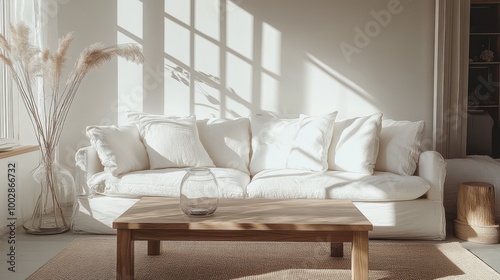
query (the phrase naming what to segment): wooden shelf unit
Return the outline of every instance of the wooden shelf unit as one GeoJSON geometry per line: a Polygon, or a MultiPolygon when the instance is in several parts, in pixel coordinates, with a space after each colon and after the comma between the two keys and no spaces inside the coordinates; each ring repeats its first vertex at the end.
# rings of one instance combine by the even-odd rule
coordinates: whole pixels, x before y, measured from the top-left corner
{"type": "MultiPolygon", "coordinates": [[[[490,156],[500,157],[500,145],[495,145],[495,143],[500,143],[500,79],[500,0],[472,0],[470,12],[469,49],[469,66],[468,89],[468,111],[476,113],[480,110],[488,113],[492,118],[494,122],[491,139],[492,147],[490,156]],[[482,55],[485,52],[491,51],[493,55],[492,59],[488,60],[482,55]]],[[[470,141],[469,137],[485,137],[485,135],[468,135],[468,143],[470,141]]],[[[466,154],[474,154],[468,150],[466,154]]]]}

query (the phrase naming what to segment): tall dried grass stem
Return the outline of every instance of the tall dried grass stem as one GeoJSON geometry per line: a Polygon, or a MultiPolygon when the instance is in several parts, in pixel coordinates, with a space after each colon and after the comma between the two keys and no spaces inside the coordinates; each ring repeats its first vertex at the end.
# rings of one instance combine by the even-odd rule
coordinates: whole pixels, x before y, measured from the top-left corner
{"type": "MultiPolygon", "coordinates": [[[[30,42],[30,30],[23,22],[16,25],[10,23],[10,42],[5,36],[0,34],[0,47],[4,51],[0,53],[0,61],[7,65],[12,79],[17,86],[19,94],[28,112],[38,143],[41,148],[42,158],[48,169],[54,157],[67,116],[82,80],[89,71],[116,56],[141,64],[145,60],[141,49],[136,45],[131,44],[106,47],[101,43],[95,43],[82,51],[67,79],[63,89],[59,88],[69,48],[74,38],[72,32],[59,39],[57,52],[53,53],[48,50],[42,51],[30,42]],[[44,86],[38,88],[40,80],[44,86]]],[[[57,207],[59,203],[57,197],[53,178],[47,175],[47,180],[52,195],[53,207],[57,207]]],[[[59,215],[65,215],[60,210],[59,215]]]]}
{"type": "Polygon", "coordinates": [[[1,33],[0,35],[0,46],[5,52],[9,52],[11,49],[10,45],[6,39],[1,33]]]}

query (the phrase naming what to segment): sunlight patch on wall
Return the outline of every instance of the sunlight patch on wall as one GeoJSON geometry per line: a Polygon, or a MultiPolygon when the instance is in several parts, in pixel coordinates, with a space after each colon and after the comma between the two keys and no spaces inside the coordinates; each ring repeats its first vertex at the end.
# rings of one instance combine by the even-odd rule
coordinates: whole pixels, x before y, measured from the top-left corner
{"type": "Polygon", "coordinates": [[[263,23],[262,28],[262,67],[267,70],[277,75],[281,75],[281,59],[280,61],[281,53],[281,33],[275,28],[267,23],[263,23]]]}
{"type": "MultiPolygon", "coordinates": [[[[128,61],[123,58],[118,58],[118,101],[117,105],[118,123],[123,124],[127,123],[126,112],[131,110],[136,111],[142,111],[144,97],[142,84],[143,80],[143,69],[142,65],[128,61]],[[131,76],[135,78],[130,79],[131,76]]],[[[138,43],[124,34],[118,32],[117,41],[118,44],[131,43],[138,43]]]]}
{"type": "Polygon", "coordinates": [[[184,69],[171,60],[165,59],[164,62],[164,94],[169,97],[164,99],[164,111],[165,115],[174,115],[183,116],[190,115],[190,101],[191,103],[189,82],[190,80],[190,74],[184,69]]]}
{"type": "Polygon", "coordinates": [[[164,60],[163,74],[164,78],[164,114],[169,115],[178,115],[180,116],[192,114],[191,108],[192,97],[191,99],[190,84],[191,74],[189,69],[191,62],[191,34],[192,30],[191,23],[191,1],[165,0],[164,5],[165,16],[164,35],[164,52],[166,56],[164,60]]]}
{"type": "Polygon", "coordinates": [[[260,108],[262,111],[266,111],[275,113],[280,114],[282,110],[279,103],[279,81],[275,78],[266,73],[262,73],[261,78],[261,97],[260,108]]]}
{"type": "Polygon", "coordinates": [[[245,57],[251,60],[253,59],[253,16],[249,13],[237,5],[231,2],[232,1],[227,1],[227,8],[228,12],[226,13],[227,21],[227,46],[231,49],[245,57]]]}
{"type": "Polygon", "coordinates": [[[214,5],[214,1],[200,0],[195,0],[195,18],[194,22],[195,24],[195,28],[200,32],[218,41],[220,37],[220,24],[219,15],[214,5]]]}
{"type": "Polygon", "coordinates": [[[191,24],[190,23],[190,17],[191,1],[168,0],[164,0],[164,9],[166,14],[168,14],[173,17],[187,25],[191,24]]]}
{"type": "Polygon", "coordinates": [[[194,110],[196,115],[204,117],[213,116],[219,116],[221,106],[220,97],[221,99],[220,86],[220,50],[219,46],[201,36],[197,35],[196,34],[194,47],[195,51],[194,66],[196,73],[194,88],[195,94],[194,100],[195,104],[194,110]]]}
{"type": "Polygon", "coordinates": [[[279,78],[281,74],[281,32],[267,23],[263,22],[262,24],[261,63],[260,100],[260,105],[259,103],[260,110],[276,113],[278,115],[282,113],[283,109],[279,103],[280,99],[279,98],[280,83],[279,78]]]}
{"type": "Polygon", "coordinates": [[[213,75],[217,77],[220,75],[220,53],[219,46],[200,36],[196,34],[195,39],[195,70],[203,72],[207,74],[213,75]]]}
{"type": "Polygon", "coordinates": [[[131,34],[139,38],[139,39],[143,39],[143,6],[142,1],[138,0],[121,0],[117,2],[117,22],[119,26],[131,34]]]}
{"type": "Polygon", "coordinates": [[[337,118],[340,119],[359,116],[359,112],[365,112],[368,114],[380,111],[376,106],[376,102],[372,95],[361,87],[332,68],[311,54],[306,54],[305,61],[305,85],[304,89],[308,96],[304,101],[304,112],[311,114],[325,114],[334,111],[338,111],[339,113],[337,118]]]}
{"type": "Polygon", "coordinates": [[[281,72],[281,53],[282,43],[281,32],[269,24],[258,21],[259,27],[258,34],[254,34],[254,16],[230,0],[191,0],[189,5],[170,0],[165,2],[165,39],[164,43],[165,63],[165,102],[164,106],[166,114],[195,114],[199,117],[230,117],[247,116],[254,110],[279,111],[279,88],[281,72]],[[254,87],[258,89],[256,93],[254,87]]]}
{"type": "Polygon", "coordinates": [[[164,45],[164,49],[165,53],[173,57],[182,63],[186,65],[190,65],[190,33],[188,29],[175,22],[168,18],[165,18],[165,29],[164,39],[165,37],[164,45]]]}
{"type": "MultiPolygon", "coordinates": [[[[126,112],[131,110],[138,111],[142,111],[144,95],[143,92],[143,66],[119,57],[117,60],[117,77],[118,81],[117,86],[118,94],[116,102],[113,106],[112,110],[116,111],[118,124],[127,124],[126,112]]],[[[138,0],[126,0],[122,1],[117,1],[117,23],[118,27],[117,38],[117,44],[133,43],[142,46],[143,32],[143,9],[142,2],[138,0]]]]}
{"type": "Polygon", "coordinates": [[[230,53],[227,53],[227,63],[226,68],[227,74],[227,81],[226,85],[227,89],[226,101],[226,105],[228,116],[233,116],[233,117],[250,115],[251,111],[251,107],[253,83],[252,74],[252,67],[249,63],[230,53]]]}

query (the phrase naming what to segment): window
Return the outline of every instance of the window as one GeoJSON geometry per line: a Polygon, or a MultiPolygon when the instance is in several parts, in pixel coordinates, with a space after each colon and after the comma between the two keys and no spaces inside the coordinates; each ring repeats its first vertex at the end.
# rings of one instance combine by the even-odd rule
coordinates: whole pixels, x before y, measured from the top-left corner
{"type": "MultiPolygon", "coordinates": [[[[16,96],[13,95],[13,86],[7,66],[1,62],[0,67],[0,148],[4,147],[4,148],[11,144],[15,145],[19,141],[17,119],[17,113],[18,105],[16,96]]],[[[0,33],[6,35],[8,30],[8,26],[10,19],[10,4],[8,0],[0,0],[0,33]]]]}

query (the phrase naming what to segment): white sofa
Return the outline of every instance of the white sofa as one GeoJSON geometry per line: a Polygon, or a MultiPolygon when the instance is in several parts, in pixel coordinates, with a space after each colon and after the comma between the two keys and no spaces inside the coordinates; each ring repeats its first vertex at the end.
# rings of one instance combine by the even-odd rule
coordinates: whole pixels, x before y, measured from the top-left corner
{"type": "Polygon", "coordinates": [[[301,116],[293,119],[280,119],[257,116],[228,120],[197,120],[193,117],[166,117],[131,112],[129,116],[130,126],[87,127],[87,133],[92,145],[81,149],[75,154],[78,171],[77,181],[80,188],[72,219],[72,230],[76,233],[114,234],[111,224],[115,219],[143,196],[163,196],[178,197],[181,180],[190,166],[207,166],[216,175],[221,198],[350,199],[374,226],[369,238],[443,240],[445,236],[445,219],[443,197],[446,163],[440,154],[434,151],[420,152],[419,146],[423,133],[423,122],[382,120],[381,114],[339,121],[335,120],[336,113],[318,117],[301,116]]]}

